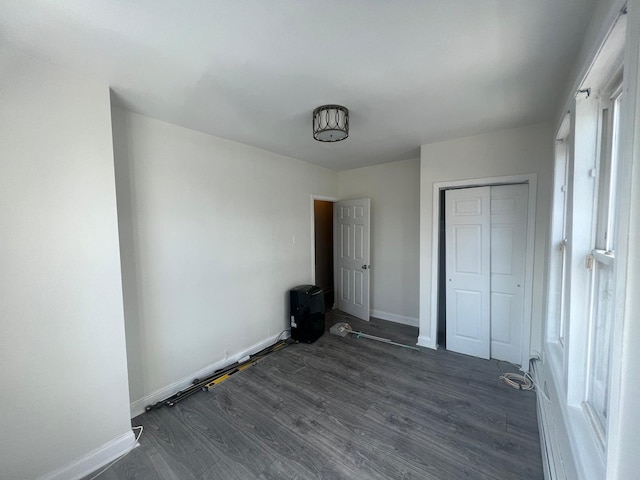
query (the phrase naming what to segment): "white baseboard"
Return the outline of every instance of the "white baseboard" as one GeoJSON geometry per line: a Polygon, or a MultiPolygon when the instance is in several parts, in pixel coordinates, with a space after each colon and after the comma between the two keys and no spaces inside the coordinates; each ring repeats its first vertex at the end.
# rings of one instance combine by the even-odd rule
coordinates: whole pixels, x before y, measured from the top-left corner
{"type": "Polygon", "coordinates": [[[537,416],[543,464],[543,472],[545,480],[562,480],[566,479],[564,472],[559,466],[561,464],[560,457],[555,440],[555,434],[551,420],[552,414],[550,407],[540,390],[541,385],[546,385],[546,382],[541,382],[541,368],[533,362],[532,374],[538,387],[536,388],[537,406],[537,416]]]}
{"type": "Polygon", "coordinates": [[[405,316],[372,309],[370,312],[370,316],[376,318],[393,322],[411,326],[418,327],[419,325],[419,319],[414,317],[405,316]]]}
{"type": "MultiPolygon", "coordinates": [[[[197,378],[205,378],[217,370],[233,364],[243,357],[257,352],[274,343],[279,335],[274,335],[224,359],[209,365],[203,368],[144,397],[134,401],[130,405],[131,419],[145,412],[146,406],[154,404],[192,385],[193,380],[197,378]]],[[[288,335],[281,335],[282,339],[288,338],[288,335]]]]}
{"type": "Polygon", "coordinates": [[[127,453],[137,446],[134,433],[130,431],[108,442],[102,446],[90,452],[71,463],[41,477],[40,480],[76,480],[84,477],[98,470],[114,460],[127,453]]]}
{"type": "Polygon", "coordinates": [[[562,389],[562,383],[561,374],[554,376],[554,370],[548,360],[552,357],[545,348],[545,362],[533,361],[533,374],[536,385],[538,412],[538,419],[545,480],[563,480],[574,479],[593,480],[605,478],[604,465],[598,465],[598,452],[593,450],[589,449],[589,432],[582,428],[580,418],[576,418],[582,411],[581,407],[566,405],[566,396],[562,389]]]}
{"type": "Polygon", "coordinates": [[[422,335],[421,334],[418,338],[417,345],[420,346],[437,350],[437,346],[434,341],[432,341],[431,337],[422,335]]]}

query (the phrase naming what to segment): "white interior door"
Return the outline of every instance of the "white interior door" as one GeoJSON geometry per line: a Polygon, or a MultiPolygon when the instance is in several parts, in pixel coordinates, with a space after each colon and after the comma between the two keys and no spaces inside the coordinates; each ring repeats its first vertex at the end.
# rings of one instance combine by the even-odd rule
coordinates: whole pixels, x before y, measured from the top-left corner
{"type": "Polygon", "coordinates": [[[334,204],[334,239],[335,271],[337,291],[337,297],[336,304],[338,309],[362,319],[369,321],[370,307],[369,287],[370,280],[370,199],[364,199],[339,201],[334,204]]]}
{"type": "Polygon", "coordinates": [[[524,320],[524,298],[525,262],[527,234],[528,185],[524,184],[491,186],[491,358],[508,361],[520,365],[522,344],[522,327],[524,320]]]}
{"type": "Polygon", "coordinates": [[[490,187],[480,187],[445,191],[446,248],[446,343],[449,350],[488,359],[490,358],[490,187]]]}

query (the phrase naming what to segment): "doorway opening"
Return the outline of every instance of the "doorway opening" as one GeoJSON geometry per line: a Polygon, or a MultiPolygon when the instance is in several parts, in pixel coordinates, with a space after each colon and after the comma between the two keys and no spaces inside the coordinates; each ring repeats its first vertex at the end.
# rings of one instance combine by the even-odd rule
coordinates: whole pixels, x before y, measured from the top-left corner
{"type": "Polygon", "coordinates": [[[333,308],[335,296],[334,275],[334,266],[333,241],[334,237],[333,228],[333,201],[313,198],[314,254],[314,259],[315,273],[314,284],[324,291],[325,305],[326,310],[333,308]]]}

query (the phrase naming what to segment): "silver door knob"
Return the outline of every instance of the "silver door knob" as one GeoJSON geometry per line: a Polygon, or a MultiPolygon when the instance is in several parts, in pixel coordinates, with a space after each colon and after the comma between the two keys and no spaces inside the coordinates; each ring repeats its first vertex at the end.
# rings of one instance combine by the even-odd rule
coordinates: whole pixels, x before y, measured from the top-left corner
{"type": "Polygon", "coordinates": [[[370,269],[370,265],[362,265],[362,269],[366,270],[369,269],[370,269]]]}

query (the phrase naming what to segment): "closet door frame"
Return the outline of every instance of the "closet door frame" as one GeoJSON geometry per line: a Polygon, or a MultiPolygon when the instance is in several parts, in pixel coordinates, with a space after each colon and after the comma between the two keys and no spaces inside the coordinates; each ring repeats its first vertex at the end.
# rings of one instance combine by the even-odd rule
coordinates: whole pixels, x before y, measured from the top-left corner
{"type": "Polygon", "coordinates": [[[440,195],[441,190],[456,188],[493,186],[523,183],[528,183],[527,240],[524,288],[524,312],[522,330],[522,349],[520,366],[525,371],[529,370],[532,313],[533,279],[535,240],[536,201],[537,185],[537,174],[523,174],[510,176],[490,177],[439,182],[433,183],[432,240],[432,261],[431,284],[437,288],[431,288],[431,337],[434,343],[433,347],[437,349],[438,307],[438,291],[446,285],[440,285],[438,275],[441,264],[444,260],[439,255],[440,239],[439,235],[441,206],[440,195]]]}

